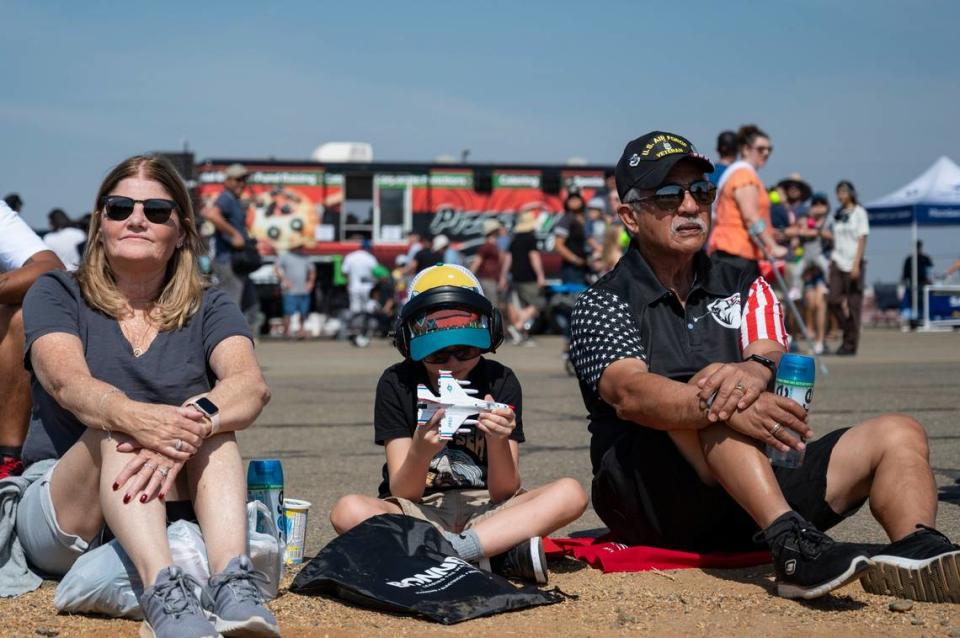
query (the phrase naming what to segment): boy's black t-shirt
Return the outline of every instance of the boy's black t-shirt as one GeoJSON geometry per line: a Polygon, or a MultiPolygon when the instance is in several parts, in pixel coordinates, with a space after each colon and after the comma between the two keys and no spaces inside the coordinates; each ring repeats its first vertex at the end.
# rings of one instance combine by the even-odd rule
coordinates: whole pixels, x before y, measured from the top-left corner
{"type": "MultiPolygon", "coordinates": [[[[374,421],[376,444],[383,445],[391,439],[412,437],[418,421],[417,384],[424,384],[436,394],[438,390],[429,383],[426,368],[422,363],[406,360],[388,368],[379,379],[376,393],[374,421]]],[[[474,426],[465,426],[471,432],[457,435],[431,460],[424,495],[451,489],[485,489],[487,485],[487,453],[485,436],[474,426]]],[[[488,392],[497,402],[513,405],[516,415],[516,427],[510,438],[521,444],[525,440],[522,424],[522,394],[520,384],[512,370],[501,364],[482,357],[467,378],[472,383],[469,387],[478,391],[475,397],[482,399],[488,392]]],[[[388,470],[385,462],[382,469],[383,479],[378,491],[381,497],[390,495],[388,470]]]]}

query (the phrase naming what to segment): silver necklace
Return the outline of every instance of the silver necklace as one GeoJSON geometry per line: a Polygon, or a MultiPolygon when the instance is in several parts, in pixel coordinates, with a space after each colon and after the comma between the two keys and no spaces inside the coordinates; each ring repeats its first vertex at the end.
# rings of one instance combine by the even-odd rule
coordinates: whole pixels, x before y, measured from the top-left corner
{"type": "Polygon", "coordinates": [[[145,329],[141,333],[138,339],[134,340],[127,331],[122,323],[120,325],[121,331],[125,337],[131,344],[133,355],[137,358],[141,357],[145,352],[145,340],[152,327],[148,319],[146,314],[144,314],[145,329]]]}

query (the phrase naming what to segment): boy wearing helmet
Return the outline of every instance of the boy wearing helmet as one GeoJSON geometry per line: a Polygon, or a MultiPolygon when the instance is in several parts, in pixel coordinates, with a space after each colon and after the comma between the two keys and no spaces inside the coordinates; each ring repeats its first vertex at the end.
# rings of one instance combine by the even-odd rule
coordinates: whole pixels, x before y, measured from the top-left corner
{"type": "Polygon", "coordinates": [[[410,284],[410,297],[398,320],[395,343],[405,360],[385,370],[377,386],[374,421],[376,443],[385,446],[386,458],[378,498],[359,495],[342,496],[331,512],[331,522],[340,534],[372,516],[390,513],[416,517],[434,523],[462,559],[487,566],[500,575],[546,584],[547,572],[541,537],[577,519],[587,507],[587,495],[576,480],[565,478],[529,491],[522,490],[518,464],[519,443],[523,442],[521,386],[512,370],[480,355],[495,351],[503,339],[499,311],[484,297],[479,281],[467,268],[442,263],[422,271],[410,284]],[[438,436],[443,409],[418,427],[417,385],[423,384],[437,395],[440,370],[449,370],[456,380],[468,380],[479,397],[514,407],[478,415],[475,425],[457,433],[451,441],[438,436]]]}

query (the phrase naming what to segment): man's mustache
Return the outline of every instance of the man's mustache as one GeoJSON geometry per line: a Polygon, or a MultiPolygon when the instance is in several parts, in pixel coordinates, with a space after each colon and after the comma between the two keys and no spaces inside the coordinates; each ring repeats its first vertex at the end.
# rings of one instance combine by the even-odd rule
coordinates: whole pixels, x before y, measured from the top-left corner
{"type": "Polygon", "coordinates": [[[690,217],[692,218],[682,218],[674,219],[671,225],[671,231],[675,233],[679,231],[681,227],[694,225],[698,227],[701,232],[706,233],[707,229],[706,223],[702,220],[698,218],[690,217]]]}

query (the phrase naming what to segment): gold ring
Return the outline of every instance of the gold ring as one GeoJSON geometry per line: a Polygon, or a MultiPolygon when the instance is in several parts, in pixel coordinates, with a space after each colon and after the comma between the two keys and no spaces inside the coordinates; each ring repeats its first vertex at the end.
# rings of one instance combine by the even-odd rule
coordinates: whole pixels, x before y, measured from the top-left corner
{"type": "Polygon", "coordinates": [[[772,436],[776,437],[777,433],[783,429],[782,425],[778,423],[772,428],[770,432],[771,436],[772,436]]]}
{"type": "Polygon", "coordinates": [[[747,388],[746,387],[742,382],[738,382],[735,386],[734,390],[738,391],[742,394],[745,394],[747,388]]]}

